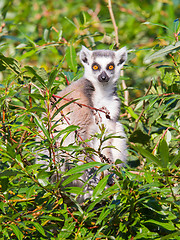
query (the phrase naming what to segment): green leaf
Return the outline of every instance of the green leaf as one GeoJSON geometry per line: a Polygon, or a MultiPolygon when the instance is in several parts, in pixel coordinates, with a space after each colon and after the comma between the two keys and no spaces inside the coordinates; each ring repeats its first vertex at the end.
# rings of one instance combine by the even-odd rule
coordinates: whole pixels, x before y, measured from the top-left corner
{"type": "Polygon", "coordinates": [[[141,23],[147,25],[152,25],[164,28],[168,30],[168,27],[162,24],[158,24],[149,22],[143,22],[145,23],[141,23]]]}
{"type": "Polygon", "coordinates": [[[171,167],[178,161],[180,161],[180,150],[177,155],[173,158],[169,166],[170,167],[171,167]]]}
{"type": "Polygon", "coordinates": [[[56,139],[60,139],[58,138],[64,134],[69,133],[70,135],[70,133],[75,131],[79,129],[79,126],[71,125],[62,130],[54,137],[53,142],[54,143],[58,140],[56,139]]]}
{"type": "Polygon", "coordinates": [[[100,214],[100,215],[97,220],[96,225],[100,224],[104,219],[104,218],[108,217],[106,216],[108,215],[111,213],[111,209],[108,209],[104,208],[100,214]]]}
{"type": "Polygon", "coordinates": [[[71,169],[64,175],[62,176],[67,176],[72,174],[79,173],[82,171],[84,171],[88,169],[93,167],[105,165],[103,163],[97,162],[89,162],[91,163],[82,164],[84,165],[77,166],[71,169]]]}
{"type": "Polygon", "coordinates": [[[135,119],[138,119],[139,116],[135,113],[131,107],[126,107],[127,109],[127,111],[131,116],[132,117],[135,119]]]}
{"type": "Polygon", "coordinates": [[[22,240],[23,238],[23,234],[22,233],[16,225],[12,224],[9,225],[10,227],[11,228],[18,239],[18,240],[22,240]]]}
{"type": "Polygon", "coordinates": [[[177,32],[179,28],[179,20],[178,17],[175,21],[174,19],[173,26],[173,33],[177,33],[177,32]]]}
{"type": "Polygon", "coordinates": [[[161,167],[162,167],[161,161],[153,155],[153,154],[146,150],[140,147],[141,146],[136,147],[132,145],[131,144],[132,149],[133,147],[134,149],[139,151],[141,155],[142,155],[152,162],[156,164],[161,167]]]}
{"type": "Polygon", "coordinates": [[[45,232],[43,228],[39,223],[30,221],[29,223],[33,224],[37,231],[41,233],[42,235],[46,237],[46,236],[45,232]]]}
{"type": "Polygon", "coordinates": [[[64,186],[68,185],[68,184],[77,179],[83,175],[83,173],[76,173],[78,174],[74,174],[70,176],[65,180],[63,181],[61,185],[64,186]]]}
{"type": "MultiPolygon", "coordinates": [[[[71,104],[76,101],[76,99],[72,99],[74,100],[69,101],[61,106],[59,107],[58,108],[53,115],[51,119],[53,120],[55,117],[56,116],[60,113],[58,112],[60,112],[67,106],[71,104]]],[[[60,100],[61,102],[62,99],[64,98],[60,99],[59,100],[59,101],[57,101],[54,105],[53,103],[53,107],[57,105],[60,100]]]]}
{"type": "Polygon", "coordinates": [[[75,227],[76,223],[77,222],[72,222],[66,221],[63,227],[58,235],[58,238],[56,239],[62,239],[60,240],[66,239],[71,235],[75,227]]]}
{"type": "Polygon", "coordinates": [[[6,69],[9,69],[17,75],[19,75],[21,71],[20,70],[18,63],[15,59],[7,57],[5,57],[1,52],[0,54],[0,71],[2,71],[6,69]]]}
{"type": "Polygon", "coordinates": [[[41,219],[46,219],[52,221],[58,221],[63,222],[63,220],[61,218],[48,215],[43,215],[45,216],[41,216],[41,219]]]}
{"type": "Polygon", "coordinates": [[[40,82],[42,86],[46,88],[46,85],[43,79],[37,72],[35,69],[29,66],[25,66],[25,67],[29,72],[33,74],[33,76],[35,76],[39,82],[40,82]]]}
{"type": "Polygon", "coordinates": [[[82,146],[78,146],[70,144],[67,146],[62,147],[64,146],[59,147],[60,150],[69,151],[67,152],[78,151],[82,151],[84,148],[82,146]]]}
{"type": "Polygon", "coordinates": [[[9,178],[5,177],[7,178],[4,177],[2,178],[0,178],[0,182],[1,188],[0,192],[5,192],[8,188],[9,182],[9,178]]]}
{"type": "Polygon", "coordinates": [[[138,129],[132,133],[129,139],[130,142],[139,143],[146,144],[150,141],[150,137],[149,135],[144,133],[139,129],[138,129]]]}
{"type": "Polygon", "coordinates": [[[80,195],[78,194],[83,194],[83,189],[79,187],[67,187],[62,190],[63,191],[70,193],[80,195]]]}
{"type": "Polygon", "coordinates": [[[163,237],[161,236],[160,240],[169,240],[170,239],[175,240],[179,240],[180,238],[180,237],[177,236],[180,236],[180,231],[175,231],[177,232],[173,232],[172,234],[169,234],[163,237]],[[176,238],[177,237],[179,238],[176,238]]]}
{"type": "Polygon", "coordinates": [[[96,199],[96,200],[92,202],[92,203],[88,205],[88,208],[86,212],[88,212],[92,210],[95,206],[97,204],[100,202],[101,202],[101,200],[105,199],[109,196],[113,194],[114,193],[110,191],[110,188],[112,187],[109,188],[101,195],[97,198],[96,199]]]}
{"type": "Polygon", "coordinates": [[[55,70],[54,70],[50,73],[47,85],[47,88],[50,90],[56,78],[58,71],[57,67],[55,70]]]}
{"type": "Polygon", "coordinates": [[[147,221],[144,222],[147,223],[151,223],[157,225],[170,231],[175,231],[176,229],[174,225],[171,221],[167,222],[161,222],[151,219],[147,221]]]}
{"type": "Polygon", "coordinates": [[[176,51],[180,49],[180,41],[179,41],[174,45],[170,45],[160,50],[149,56],[145,57],[144,61],[147,62],[145,61],[150,61],[156,58],[161,57],[161,58],[166,55],[174,51],[176,51]]]}
{"type": "Polygon", "coordinates": [[[164,139],[162,140],[161,141],[159,145],[159,150],[162,164],[163,168],[167,168],[167,167],[169,160],[169,149],[167,144],[165,140],[164,139]]]}
{"type": "Polygon", "coordinates": [[[51,138],[47,128],[45,127],[42,121],[36,114],[32,113],[31,113],[34,117],[34,121],[36,125],[40,128],[46,137],[49,141],[50,142],[51,142],[51,138]]]}
{"type": "Polygon", "coordinates": [[[1,13],[4,20],[5,18],[7,13],[10,7],[12,6],[13,0],[11,0],[3,2],[2,7],[1,5],[2,9],[1,7],[1,13]]]}
{"type": "Polygon", "coordinates": [[[77,69],[76,53],[74,48],[73,45],[70,45],[66,50],[66,58],[68,65],[72,71],[76,73],[77,69]]]}
{"type": "Polygon", "coordinates": [[[15,176],[19,173],[21,173],[21,172],[16,170],[12,170],[8,169],[10,170],[6,170],[2,172],[0,172],[0,177],[7,176],[15,176]]]}
{"type": "Polygon", "coordinates": [[[105,187],[107,183],[107,181],[109,177],[108,175],[106,176],[99,181],[99,182],[93,191],[92,199],[94,199],[99,195],[101,194],[105,187]]]}
{"type": "Polygon", "coordinates": [[[19,57],[18,56],[18,61],[22,61],[22,60],[30,57],[36,53],[37,51],[37,49],[33,49],[33,50],[28,51],[24,53],[24,54],[19,57]]]}

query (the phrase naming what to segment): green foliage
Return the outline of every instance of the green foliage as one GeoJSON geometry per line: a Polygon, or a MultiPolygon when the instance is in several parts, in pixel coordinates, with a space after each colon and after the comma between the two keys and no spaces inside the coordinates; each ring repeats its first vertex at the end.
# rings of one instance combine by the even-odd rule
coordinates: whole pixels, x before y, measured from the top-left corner
{"type": "MultiPolygon", "coordinates": [[[[73,100],[60,108],[52,116],[50,110],[50,100],[53,94],[70,82],[75,80],[82,76],[82,70],[76,56],[82,44],[92,48],[101,49],[113,49],[115,44],[114,37],[114,29],[105,1],[72,1],[18,1],[9,1],[3,0],[0,4],[1,11],[0,42],[0,106],[1,110],[0,121],[0,239],[123,239],[180,239],[180,226],[179,175],[180,154],[179,147],[180,125],[179,113],[180,105],[180,93],[179,42],[180,26],[179,21],[176,17],[180,7],[179,1],[166,2],[160,1],[142,1],[139,7],[139,1],[112,2],[113,10],[118,28],[120,43],[131,49],[129,53],[129,61],[125,67],[126,89],[118,84],[118,94],[122,101],[122,110],[121,121],[124,125],[129,141],[129,148],[128,165],[120,169],[114,164],[92,162],[78,165],[78,156],[85,150],[89,155],[98,153],[94,149],[82,147],[82,144],[62,147],[62,143],[69,134],[77,130],[79,126],[69,126],[52,137],[57,124],[54,120],[55,116],[68,104],[73,104],[73,100]],[[90,199],[80,205],[77,200],[79,194],[84,194],[83,188],[65,186],[80,177],[85,169],[96,168],[100,174],[107,169],[118,177],[114,178],[115,184],[107,188],[108,176],[102,178],[96,186],[90,199]],[[52,183],[49,179],[59,172],[59,165],[56,161],[57,151],[68,152],[73,167],[52,183]],[[55,144],[60,135],[63,139],[57,150],[55,144]],[[129,100],[125,99],[124,94],[125,90],[129,91],[129,100]],[[43,161],[40,165],[35,162],[36,158],[43,161]],[[41,152],[45,149],[49,154],[41,152]],[[43,165],[48,162],[48,166],[43,165]]],[[[103,130],[101,134],[96,136],[103,142],[103,130]]],[[[65,160],[62,156],[61,163],[65,160]]]]}

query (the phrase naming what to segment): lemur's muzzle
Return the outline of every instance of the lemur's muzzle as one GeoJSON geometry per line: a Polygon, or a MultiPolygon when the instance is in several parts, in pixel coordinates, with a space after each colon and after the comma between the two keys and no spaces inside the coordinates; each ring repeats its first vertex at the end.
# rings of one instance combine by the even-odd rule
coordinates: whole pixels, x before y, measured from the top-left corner
{"type": "Polygon", "coordinates": [[[98,77],[99,82],[108,82],[110,78],[109,77],[104,70],[98,77]]]}

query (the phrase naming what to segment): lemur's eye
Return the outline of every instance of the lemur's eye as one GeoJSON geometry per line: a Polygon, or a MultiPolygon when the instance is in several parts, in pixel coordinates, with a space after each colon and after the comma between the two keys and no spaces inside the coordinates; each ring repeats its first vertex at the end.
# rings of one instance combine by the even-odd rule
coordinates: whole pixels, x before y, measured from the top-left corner
{"type": "Polygon", "coordinates": [[[113,66],[112,64],[108,66],[108,70],[113,70],[114,68],[114,64],[113,66]]]}
{"type": "Polygon", "coordinates": [[[100,67],[96,64],[92,66],[93,70],[98,70],[99,68],[100,67]]]}

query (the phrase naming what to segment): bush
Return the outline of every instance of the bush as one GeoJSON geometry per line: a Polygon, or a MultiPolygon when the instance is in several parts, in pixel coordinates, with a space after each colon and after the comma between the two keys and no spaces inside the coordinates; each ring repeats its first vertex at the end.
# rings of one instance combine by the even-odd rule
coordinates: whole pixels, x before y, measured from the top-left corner
{"type": "MultiPolygon", "coordinates": [[[[137,48],[129,52],[129,61],[125,68],[125,73],[128,87],[124,88],[118,83],[118,94],[122,101],[122,113],[120,118],[125,127],[129,142],[129,150],[128,165],[119,169],[113,164],[92,162],[79,166],[74,161],[74,168],[62,174],[68,183],[80,177],[83,171],[96,166],[99,172],[107,168],[112,174],[116,173],[115,184],[106,189],[107,177],[102,178],[94,190],[91,199],[80,205],[77,201],[77,196],[82,193],[82,189],[73,187],[64,188],[60,187],[61,179],[52,183],[49,179],[53,174],[58,172],[58,164],[55,165],[57,149],[55,145],[57,138],[52,136],[55,125],[47,107],[53,94],[71,81],[78,79],[82,74],[83,69],[79,66],[76,55],[82,43],[92,47],[101,48],[113,48],[113,27],[110,21],[106,21],[104,13],[108,14],[108,8],[102,3],[99,15],[84,11],[77,15],[78,11],[86,7],[80,0],[75,7],[71,1],[62,1],[63,6],[69,9],[65,15],[69,17],[76,16],[73,21],[59,17],[62,23],[61,28],[54,17],[49,20],[52,27],[44,29],[48,25],[46,16],[52,8],[63,11],[60,3],[51,3],[47,0],[47,6],[40,1],[33,1],[24,3],[27,10],[23,12],[22,2],[4,1],[2,16],[4,23],[1,27],[1,40],[0,69],[1,73],[0,96],[1,113],[0,118],[0,152],[1,156],[0,169],[0,216],[0,239],[157,239],[180,239],[179,168],[180,159],[179,144],[180,125],[179,114],[180,99],[179,64],[179,21],[175,20],[170,26],[164,18],[165,23],[160,22],[160,12],[169,13],[172,21],[176,18],[173,11],[176,6],[153,1],[149,11],[153,23],[145,22],[145,13],[137,11],[139,3],[127,3],[121,6],[117,3],[113,5],[117,24],[124,33],[122,39],[124,46],[128,35],[127,45],[137,48]],[[160,38],[148,46],[150,36],[155,29],[160,38]],[[149,40],[143,45],[143,49],[139,49],[136,45],[142,35],[149,40]],[[47,167],[34,161],[37,157],[44,162],[49,162],[47,167]],[[143,25],[134,21],[134,15],[136,19],[143,18],[143,25]],[[37,23],[37,30],[32,38],[32,27],[34,30],[37,23]],[[126,98],[125,91],[130,92],[130,99],[126,98]],[[121,10],[122,14],[118,18],[118,12],[115,7],[121,10]],[[130,79],[134,72],[135,76],[130,85],[130,79]],[[24,25],[19,23],[25,20],[30,20],[24,25]],[[140,80],[144,77],[143,90],[140,80]],[[158,11],[153,14],[153,6],[156,10],[159,5],[158,11]],[[108,35],[110,39],[110,46],[106,41],[108,35]],[[137,79],[135,87],[129,87],[137,79]],[[41,154],[45,148],[49,154],[41,154]],[[39,16],[42,6],[45,11],[39,16]],[[27,11],[35,7],[31,14],[27,11]],[[130,15],[127,9],[132,9],[130,15]],[[10,21],[13,13],[13,23],[10,21]],[[51,64],[56,65],[52,70],[51,64]],[[18,13],[14,11],[18,6],[18,13]],[[124,21],[127,15],[128,21],[124,21]],[[133,65],[137,66],[136,70],[133,65]]],[[[70,159],[75,156],[77,160],[82,150],[81,145],[77,146],[70,145],[66,148],[60,147],[61,153],[68,152],[70,159]]],[[[77,126],[70,126],[58,135],[67,134],[76,130],[77,126]]],[[[149,5],[144,0],[142,8],[147,14],[149,5]]],[[[94,5],[87,0],[87,6],[92,9],[94,5]]],[[[93,150],[86,148],[87,153],[91,154],[93,150]]],[[[97,1],[96,10],[101,6],[97,1]]]]}

